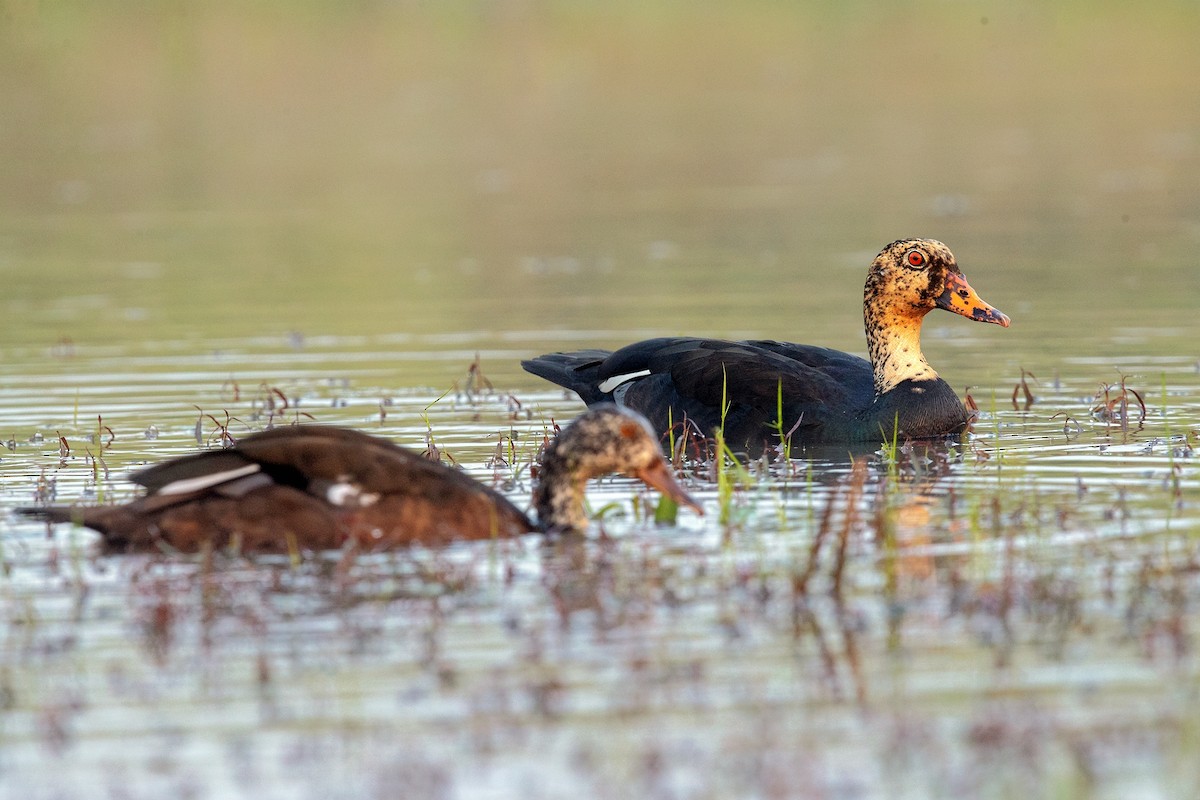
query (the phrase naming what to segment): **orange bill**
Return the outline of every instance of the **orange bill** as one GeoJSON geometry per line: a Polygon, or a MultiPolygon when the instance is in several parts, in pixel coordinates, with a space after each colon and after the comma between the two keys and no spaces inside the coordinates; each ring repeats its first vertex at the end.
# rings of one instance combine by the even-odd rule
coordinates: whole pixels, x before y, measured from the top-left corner
{"type": "Polygon", "coordinates": [[[702,507],[680,485],[670,469],[666,461],[660,459],[645,467],[640,468],[633,472],[632,476],[642,481],[651,487],[670,497],[679,505],[690,507],[700,515],[704,513],[702,507]]]}
{"type": "Polygon", "coordinates": [[[999,324],[1003,327],[1008,327],[1010,323],[1009,317],[982,300],[959,271],[947,274],[945,290],[936,300],[936,305],[941,308],[977,321],[999,324]]]}

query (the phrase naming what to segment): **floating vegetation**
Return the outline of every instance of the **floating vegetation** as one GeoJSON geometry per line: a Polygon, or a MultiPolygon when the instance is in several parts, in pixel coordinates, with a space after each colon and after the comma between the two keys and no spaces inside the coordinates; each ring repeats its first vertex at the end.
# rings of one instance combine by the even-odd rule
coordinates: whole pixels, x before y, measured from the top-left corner
{"type": "Polygon", "coordinates": [[[1028,379],[1036,382],[1036,377],[1031,373],[1021,367],[1021,376],[1019,381],[1013,390],[1011,402],[1014,409],[1029,410],[1032,406],[1035,399],[1029,387],[1028,379]],[[1018,405],[1018,398],[1019,394],[1023,399],[1018,405]]]}
{"type": "Polygon", "coordinates": [[[1109,425],[1118,425],[1122,431],[1128,431],[1131,423],[1131,409],[1136,409],[1137,417],[1134,423],[1140,426],[1146,419],[1146,406],[1139,392],[1126,385],[1127,376],[1123,375],[1116,385],[1103,384],[1095,396],[1096,403],[1091,410],[1093,417],[1109,425]]]}

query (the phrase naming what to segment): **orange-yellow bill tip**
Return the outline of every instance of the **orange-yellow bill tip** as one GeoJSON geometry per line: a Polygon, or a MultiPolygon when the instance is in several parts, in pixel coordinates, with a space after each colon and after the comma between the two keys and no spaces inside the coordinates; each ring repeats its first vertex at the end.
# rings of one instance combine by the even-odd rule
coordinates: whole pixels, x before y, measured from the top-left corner
{"type": "Polygon", "coordinates": [[[944,291],[935,302],[938,307],[977,321],[998,324],[1004,327],[1009,327],[1010,323],[1009,317],[982,300],[960,272],[948,274],[944,291]]]}
{"type": "Polygon", "coordinates": [[[633,476],[641,480],[649,486],[672,498],[677,504],[691,508],[698,514],[703,515],[703,507],[689,495],[678,482],[664,460],[658,460],[653,463],[634,472],[633,476]]]}

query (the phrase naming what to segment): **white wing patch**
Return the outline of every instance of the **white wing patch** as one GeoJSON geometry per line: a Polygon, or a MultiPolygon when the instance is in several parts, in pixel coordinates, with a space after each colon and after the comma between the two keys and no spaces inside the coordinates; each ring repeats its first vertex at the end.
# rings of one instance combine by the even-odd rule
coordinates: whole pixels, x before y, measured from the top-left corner
{"type": "Polygon", "coordinates": [[[344,479],[342,481],[330,483],[325,490],[324,494],[327,501],[333,505],[341,507],[364,507],[372,505],[380,499],[380,493],[364,493],[361,486],[344,479]]]}
{"type": "Polygon", "coordinates": [[[260,471],[260,465],[251,463],[238,468],[174,481],[163,486],[155,493],[159,495],[172,495],[189,493],[216,486],[256,473],[260,471]]]}
{"type": "Polygon", "coordinates": [[[598,386],[599,391],[606,393],[610,393],[622,384],[632,380],[650,375],[651,369],[644,369],[639,371],[613,376],[601,382],[598,386]]]}

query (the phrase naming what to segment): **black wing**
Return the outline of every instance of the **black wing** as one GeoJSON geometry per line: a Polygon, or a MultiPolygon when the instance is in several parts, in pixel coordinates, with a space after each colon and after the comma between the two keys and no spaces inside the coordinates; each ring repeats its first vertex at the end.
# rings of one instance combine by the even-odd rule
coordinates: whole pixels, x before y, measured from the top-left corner
{"type": "Polygon", "coordinates": [[[723,423],[729,441],[758,439],[779,421],[781,391],[784,429],[788,430],[799,421],[799,438],[821,438],[818,428],[832,420],[847,419],[869,407],[873,399],[872,367],[865,359],[827,348],[765,340],[735,341],[689,337],[663,337],[631,344],[610,354],[595,350],[546,355],[523,363],[526,369],[576,392],[588,403],[616,400],[645,414],[660,431],[680,422],[685,415],[708,433],[723,423]],[[729,406],[722,419],[722,400],[729,406]]]}

